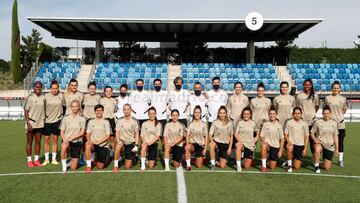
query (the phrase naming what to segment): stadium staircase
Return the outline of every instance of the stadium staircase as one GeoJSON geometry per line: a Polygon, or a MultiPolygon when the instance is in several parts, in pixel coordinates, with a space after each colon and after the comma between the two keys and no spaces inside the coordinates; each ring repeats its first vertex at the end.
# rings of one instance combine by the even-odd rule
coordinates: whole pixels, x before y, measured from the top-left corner
{"type": "Polygon", "coordinates": [[[77,78],[79,85],[79,90],[82,92],[86,92],[87,90],[87,86],[89,79],[90,77],[91,79],[92,73],[93,65],[88,65],[82,64],[77,78]]]}
{"type": "Polygon", "coordinates": [[[169,64],[168,67],[168,81],[167,90],[170,91],[174,89],[175,88],[173,83],[174,79],[178,76],[181,76],[182,72],[181,69],[181,65],[173,65],[169,64]]]}
{"type": "Polygon", "coordinates": [[[295,85],[293,81],[289,71],[287,67],[288,66],[276,66],[277,74],[280,81],[287,81],[289,83],[290,87],[293,87],[295,85]]]}

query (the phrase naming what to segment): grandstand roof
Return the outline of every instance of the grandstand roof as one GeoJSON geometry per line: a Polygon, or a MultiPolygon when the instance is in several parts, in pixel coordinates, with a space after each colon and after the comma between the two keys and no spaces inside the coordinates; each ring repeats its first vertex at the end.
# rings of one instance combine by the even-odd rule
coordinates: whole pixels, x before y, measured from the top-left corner
{"type": "Polygon", "coordinates": [[[297,38],[300,34],[321,22],[323,19],[264,19],[263,27],[257,31],[252,31],[246,28],[244,19],[172,19],[125,19],[103,18],[70,18],[28,17],[28,19],[43,28],[49,31],[54,37],[59,38],[85,40],[122,41],[141,41],[168,42],[191,41],[218,42],[242,42],[253,41],[257,42],[283,40],[291,40],[297,38]]]}

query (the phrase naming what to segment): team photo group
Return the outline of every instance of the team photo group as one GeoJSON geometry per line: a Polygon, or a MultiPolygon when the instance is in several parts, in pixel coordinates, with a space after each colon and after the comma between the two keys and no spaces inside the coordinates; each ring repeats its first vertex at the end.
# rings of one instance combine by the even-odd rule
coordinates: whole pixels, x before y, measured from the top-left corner
{"type": "Polygon", "coordinates": [[[154,79],[152,91],[144,91],[144,80],[140,79],[136,80],[136,89],[129,94],[127,83],[120,86],[118,97],[114,97],[113,88],[106,85],[102,94],[97,94],[97,84],[93,82],[88,83],[88,94],[83,94],[78,89],[77,79],[71,79],[65,92],[60,93],[58,82],[52,81],[49,93],[43,94],[43,85],[40,81],[33,84],[33,92],[27,99],[25,106],[27,167],[44,167],[49,164],[60,165],[64,174],[68,169],[75,170],[84,164],[86,168],[86,173],[90,173],[93,167],[100,169],[113,166],[113,173],[119,172],[119,168],[132,169],[139,160],[141,172],[160,164],[164,166],[165,171],[170,171],[170,165],[176,168],[183,167],[190,172],[192,163],[197,168],[208,168],[213,171],[234,164],[237,171],[255,166],[255,150],[260,147],[261,171],[266,173],[268,169],[274,169],[279,165],[287,166],[288,172],[301,168],[305,156],[312,156],[314,171],[319,174],[321,170],[330,170],[334,156],[338,157],[338,164],[344,168],[344,146],[345,128],[344,115],[347,109],[346,97],[341,96],[341,84],[336,80],[332,85],[332,94],[326,96],[322,108],[322,117],[317,118],[316,113],[320,107],[320,99],[313,86],[311,79],[306,79],[303,83],[303,91],[295,96],[289,94],[289,83],[281,82],[279,95],[272,100],[266,97],[264,84],[259,83],[256,96],[250,100],[243,92],[243,84],[239,82],[234,83],[234,92],[229,97],[227,92],[221,89],[221,78],[217,77],[212,78],[212,90],[205,92],[200,82],[194,83],[193,92],[183,89],[183,79],[177,76],[174,80],[174,89],[168,92],[163,89],[161,79],[154,79]],[[42,136],[44,140],[44,161],[41,153],[42,136]],[[279,163],[280,158],[287,160],[283,163],[279,163]],[[31,154],[34,142],[34,158],[31,154]],[[56,155],[59,149],[61,155],[56,155]],[[56,160],[61,160],[60,164],[56,160]]]}

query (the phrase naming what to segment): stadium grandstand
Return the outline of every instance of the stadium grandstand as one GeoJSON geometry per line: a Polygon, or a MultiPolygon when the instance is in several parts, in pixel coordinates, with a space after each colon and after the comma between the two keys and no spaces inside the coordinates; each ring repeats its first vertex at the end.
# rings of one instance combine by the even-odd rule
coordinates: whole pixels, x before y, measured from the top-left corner
{"type": "MultiPolygon", "coordinates": [[[[339,80],[343,85],[343,93],[352,102],[351,109],[347,113],[347,120],[358,120],[358,97],[360,90],[360,64],[289,64],[285,66],[278,66],[274,64],[255,64],[255,42],[261,42],[281,40],[291,40],[299,37],[299,35],[321,22],[323,19],[264,19],[264,24],[259,31],[251,31],[245,27],[245,19],[203,20],[117,19],[91,18],[57,18],[29,17],[28,19],[51,33],[54,37],[59,38],[85,40],[92,40],[96,41],[94,64],[82,64],[78,62],[46,62],[34,68],[32,77],[28,77],[24,87],[28,95],[32,83],[40,80],[45,86],[45,91],[49,91],[51,81],[55,79],[60,83],[60,89],[64,92],[70,79],[75,77],[79,82],[79,89],[86,93],[88,82],[95,81],[98,85],[98,92],[102,92],[103,88],[108,85],[113,87],[115,94],[119,93],[120,84],[129,84],[129,90],[135,90],[135,80],[142,77],[145,82],[144,90],[153,90],[152,82],[157,78],[163,79],[163,90],[170,90],[174,88],[172,80],[177,76],[182,76],[184,80],[184,89],[193,90],[193,83],[200,82],[206,91],[211,89],[211,78],[221,76],[222,89],[232,95],[234,83],[238,81],[243,82],[245,93],[250,97],[255,96],[257,84],[263,82],[266,88],[266,93],[271,99],[279,92],[279,85],[281,81],[287,81],[293,89],[293,94],[302,91],[302,84],[305,79],[309,78],[313,79],[314,85],[321,98],[330,92],[332,81],[339,80]],[[246,63],[185,63],[180,64],[128,62],[102,62],[104,41],[121,41],[154,41],[162,43],[167,42],[201,41],[210,42],[247,42],[246,63]]],[[[22,102],[12,102],[10,97],[1,102],[0,118],[22,118],[14,116],[21,108],[22,102]]]]}

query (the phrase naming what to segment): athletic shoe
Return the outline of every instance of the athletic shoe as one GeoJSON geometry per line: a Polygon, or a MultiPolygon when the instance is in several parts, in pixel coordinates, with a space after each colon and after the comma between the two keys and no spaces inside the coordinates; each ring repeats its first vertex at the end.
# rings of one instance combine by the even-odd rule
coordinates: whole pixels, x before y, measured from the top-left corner
{"type": "Polygon", "coordinates": [[[146,168],[142,168],[141,166],[140,170],[141,172],[145,172],[146,168]]]}
{"type": "Polygon", "coordinates": [[[267,173],[267,168],[266,167],[262,167],[262,173],[267,173]]]}
{"type": "Polygon", "coordinates": [[[34,166],[36,166],[41,167],[42,165],[38,160],[33,162],[34,166]]]}
{"type": "Polygon", "coordinates": [[[289,164],[287,172],[291,173],[292,171],[292,166],[290,165],[289,164]]]}
{"type": "Polygon", "coordinates": [[[211,171],[215,171],[216,169],[215,165],[211,165],[210,168],[211,171]]]}
{"type": "Polygon", "coordinates": [[[51,163],[53,165],[59,165],[59,162],[58,164],[57,160],[52,160],[51,163]]]}
{"type": "Polygon", "coordinates": [[[170,168],[169,167],[165,167],[165,171],[170,171],[170,168]]]}
{"type": "Polygon", "coordinates": [[[92,168],[90,167],[86,167],[86,169],[85,173],[91,173],[92,168]]]}
{"type": "Polygon", "coordinates": [[[339,161],[339,166],[342,167],[346,167],[344,165],[344,161],[339,161]]]}
{"type": "Polygon", "coordinates": [[[62,174],[64,174],[64,176],[67,172],[67,170],[63,171],[65,170],[62,170],[62,174]]]}
{"type": "Polygon", "coordinates": [[[42,164],[42,166],[46,166],[47,165],[51,163],[47,160],[45,160],[42,164]]]}
{"type": "Polygon", "coordinates": [[[281,166],[283,167],[287,166],[287,161],[284,161],[281,166]]]}
{"type": "Polygon", "coordinates": [[[186,166],[186,171],[191,171],[191,166],[186,166]]]}
{"type": "Polygon", "coordinates": [[[118,167],[114,167],[113,169],[113,173],[118,173],[119,169],[118,167]]]}
{"type": "Polygon", "coordinates": [[[33,168],[34,166],[33,162],[32,161],[28,161],[30,162],[27,162],[27,166],[30,168],[33,168]]]}
{"type": "Polygon", "coordinates": [[[242,171],[242,167],[241,166],[237,166],[237,172],[241,172],[242,171]]]}
{"type": "Polygon", "coordinates": [[[319,166],[316,166],[315,168],[315,172],[318,174],[322,173],[320,171],[320,170],[319,166]]]}

